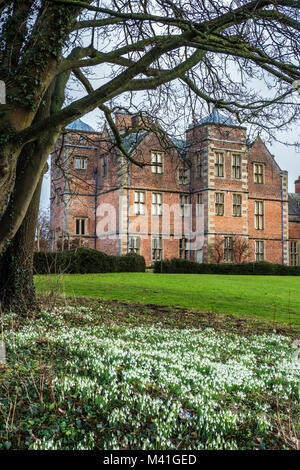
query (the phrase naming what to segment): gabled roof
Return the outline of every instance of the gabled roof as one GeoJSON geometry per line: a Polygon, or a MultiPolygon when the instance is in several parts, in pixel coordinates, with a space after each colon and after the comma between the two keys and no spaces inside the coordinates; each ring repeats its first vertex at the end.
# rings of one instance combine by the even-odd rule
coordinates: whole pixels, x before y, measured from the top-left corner
{"type": "Polygon", "coordinates": [[[190,125],[189,128],[196,126],[194,125],[199,125],[207,123],[211,123],[220,124],[231,126],[238,126],[239,124],[233,119],[220,113],[217,109],[214,109],[211,114],[210,114],[199,121],[196,122],[190,125]]]}
{"type": "Polygon", "coordinates": [[[222,124],[233,125],[237,125],[237,124],[233,119],[222,114],[216,109],[214,109],[212,113],[208,116],[201,120],[200,123],[201,124],[208,122],[222,124]]]}
{"type": "Polygon", "coordinates": [[[272,154],[263,140],[261,138],[259,133],[256,138],[251,142],[250,143],[249,138],[246,143],[249,151],[249,156],[251,156],[251,150],[258,146],[262,146],[263,149],[267,152],[270,157],[271,164],[274,164],[280,172],[281,170],[282,172],[281,168],[277,162],[274,155],[272,154]]]}
{"type": "Polygon", "coordinates": [[[66,126],[66,129],[68,129],[80,131],[93,132],[94,134],[95,130],[92,127],[80,119],[78,119],[66,126]]]}
{"type": "Polygon", "coordinates": [[[171,138],[170,140],[178,150],[180,152],[184,151],[186,147],[186,142],[184,140],[176,138],[171,138]]]}
{"type": "Polygon", "coordinates": [[[289,215],[296,216],[298,216],[300,219],[300,194],[298,193],[289,193],[288,198],[288,211],[289,215]]]}
{"type": "MultiPolygon", "coordinates": [[[[131,153],[140,143],[145,137],[151,133],[151,131],[144,130],[146,131],[133,132],[129,134],[122,138],[122,133],[120,133],[122,140],[122,144],[126,152],[131,153]]],[[[185,142],[184,140],[172,138],[171,143],[177,148],[178,152],[182,154],[185,149],[185,142]]],[[[107,130],[109,136],[112,142],[115,143],[115,139],[113,134],[111,130],[107,130]]]]}
{"type": "Polygon", "coordinates": [[[123,146],[126,151],[126,152],[131,153],[148,133],[148,131],[143,131],[137,133],[135,132],[128,135],[123,138],[122,141],[123,146]]]}

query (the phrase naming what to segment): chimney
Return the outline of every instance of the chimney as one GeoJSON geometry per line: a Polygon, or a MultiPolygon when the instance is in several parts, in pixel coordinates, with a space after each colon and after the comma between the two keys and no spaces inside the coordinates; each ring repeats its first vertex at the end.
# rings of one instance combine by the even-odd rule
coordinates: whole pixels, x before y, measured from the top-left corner
{"type": "Polygon", "coordinates": [[[137,114],[133,116],[132,117],[132,126],[135,127],[140,127],[138,126],[145,127],[150,127],[155,125],[155,123],[152,117],[148,115],[144,114],[137,114]]]}
{"type": "Polygon", "coordinates": [[[295,193],[300,194],[300,175],[297,180],[295,182],[295,193]]]}
{"type": "Polygon", "coordinates": [[[128,129],[132,127],[132,118],[131,114],[128,114],[120,111],[115,113],[115,122],[117,129],[118,127],[119,132],[124,132],[128,130],[128,129]]]}

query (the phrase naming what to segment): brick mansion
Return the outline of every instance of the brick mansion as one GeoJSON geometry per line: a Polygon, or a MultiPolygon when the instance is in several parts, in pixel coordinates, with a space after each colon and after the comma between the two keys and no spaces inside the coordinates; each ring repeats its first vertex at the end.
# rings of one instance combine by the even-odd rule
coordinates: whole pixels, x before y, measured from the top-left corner
{"type": "Polygon", "coordinates": [[[263,261],[294,265],[300,264],[300,177],[295,183],[295,192],[288,194],[288,174],[280,168],[260,137],[250,143],[246,135],[246,129],[215,110],[210,115],[188,127],[184,141],[172,140],[148,126],[141,127],[141,117],[119,112],[115,114],[115,124],[123,138],[122,143],[125,150],[133,159],[143,164],[142,167],[135,165],[113,144],[115,138],[106,127],[99,133],[79,119],[66,128],[51,155],[51,215],[52,249],[69,249],[75,242],[111,254],[120,255],[132,252],[142,254],[148,266],[157,260],[171,258],[185,258],[200,262],[224,262],[263,261]]]}

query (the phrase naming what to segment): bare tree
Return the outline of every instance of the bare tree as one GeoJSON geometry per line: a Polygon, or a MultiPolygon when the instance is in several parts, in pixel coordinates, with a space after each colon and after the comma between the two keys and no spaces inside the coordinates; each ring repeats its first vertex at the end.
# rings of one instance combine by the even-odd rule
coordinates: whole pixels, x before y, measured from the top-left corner
{"type": "Polygon", "coordinates": [[[249,253],[249,245],[248,241],[244,238],[237,236],[235,236],[233,242],[233,250],[234,262],[239,264],[244,262],[247,261],[249,253]]]}
{"type": "MultiPolygon", "coordinates": [[[[162,122],[167,125],[168,117],[175,114],[184,120],[213,105],[234,114],[240,123],[251,122],[260,126],[272,133],[276,128],[286,126],[295,118],[298,108],[292,101],[293,86],[300,79],[299,64],[299,1],[285,0],[215,0],[194,0],[190,3],[183,0],[107,0],[99,1],[57,0],[0,0],[0,78],[6,85],[6,103],[0,105],[0,251],[3,255],[0,264],[0,279],[6,279],[10,271],[10,282],[17,286],[9,292],[27,290],[31,277],[29,264],[16,254],[32,252],[37,211],[30,212],[32,219],[26,226],[31,233],[26,235],[21,227],[31,206],[37,208],[33,198],[39,199],[39,188],[48,155],[67,124],[98,107],[107,120],[119,148],[129,160],[133,160],[122,144],[122,136],[118,133],[111,116],[117,106],[139,107],[138,103],[147,104],[150,113],[162,116],[162,122]],[[70,99],[75,82],[80,84],[87,94],[75,100],[70,99]],[[12,257],[25,269],[20,280],[21,269],[13,272],[12,257]],[[91,72],[99,78],[96,88],[92,86],[91,72]],[[254,91],[253,80],[258,80],[262,86],[254,91]],[[22,239],[21,232],[27,240],[26,249],[22,239]]],[[[5,308],[9,307],[11,295],[0,285],[0,300],[5,308]]],[[[32,300],[32,288],[24,298],[32,300]]],[[[137,165],[143,166],[143,162],[134,160],[137,165]]]]}
{"type": "Polygon", "coordinates": [[[50,218],[49,210],[45,209],[40,209],[38,214],[36,230],[36,240],[35,247],[37,251],[45,251],[49,250],[50,246],[51,235],[50,218]]]}
{"type": "Polygon", "coordinates": [[[224,259],[224,239],[222,236],[216,235],[218,236],[215,236],[214,242],[208,246],[208,257],[210,262],[218,264],[222,263],[224,259]]]}
{"type": "MultiPolygon", "coordinates": [[[[228,258],[227,262],[228,261],[236,263],[242,263],[247,261],[249,252],[249,245],[247,240],[242,237],[238,236],[231,236],[227,246],[228,250],[227,254],[228,258]]],[[[225,249],[224,248],[225,240],[224,236],[216,235],[214,241],[208,248],[208,254],[210,262],[218,264],[224,262],[225,249]]]]}

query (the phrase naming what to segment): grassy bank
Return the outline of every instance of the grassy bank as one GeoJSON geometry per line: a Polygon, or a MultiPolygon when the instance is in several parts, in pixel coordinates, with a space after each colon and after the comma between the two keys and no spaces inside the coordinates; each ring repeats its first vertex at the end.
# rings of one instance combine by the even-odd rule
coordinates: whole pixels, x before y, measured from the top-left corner
{"type": "Polygon", "coordinates": [[[139,273],[109,273],[107,274],[68,275],[35,276],[35,284],[39,292],[59,291],[69,297],[90,297],[158,305],[175,306],[207,312],[227,313],[238,315],[254,315],[265,319],[300,324],[300,281],[298,277],[252,276],[163,274],[139,273]]]}

